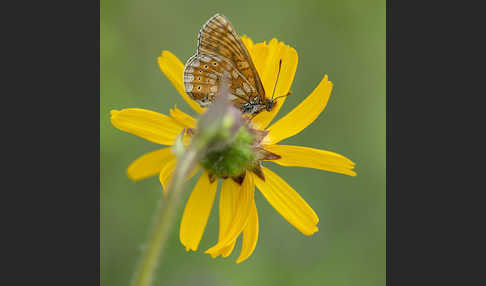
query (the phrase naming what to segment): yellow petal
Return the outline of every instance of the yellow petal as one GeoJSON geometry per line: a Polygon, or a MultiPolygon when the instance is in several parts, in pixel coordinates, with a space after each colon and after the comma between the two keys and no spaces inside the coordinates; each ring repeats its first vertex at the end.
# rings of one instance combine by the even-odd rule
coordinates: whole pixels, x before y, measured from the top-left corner
{"type": "MultiPolygon", "coordinates": [[[[269,59],[268,68],[268,74],[264,75],[266,76],[265,89],[267,98],[271,98],[277,77],[278,71],[279,60],[282,59],[282,64],[280,73],[275,90],[274,98],[287,95],[292,85],[295,75],[298,63],[298,55],[295,49],[282,43],[282,47],[276,57],[269,59]],[[273,69],[269,68],[273,67],[273,69]]],[[[260,113],[252,120],[258,129],[265,129],[270,123],[283,105],[287,97],[282,97],[277,99],[276,98],[276,103],[273,109],[269,112],[264,111],[260,113]]]]}
{"type": "Polygon", "coordinates": [[[285,166],[293,166],[311,168],[345,174],[352,176],[356,176],[356,172],[352,171],[355,165],[351,160],[339,154],[332,152],[307,147],[283,145],[266,145],[265,149],[281,156],[281,158],[276,160],[272,160],[272,162],[285,166]]]}
{"type": "Polygon", "coordinates": [[[159,175],[159,180],[162,186],[163,194],[164,197],[167,197],[169,183],[176,165],[176,158],[175,156],[170,160],[169,160],[161,170],[160,174],[159,175]]]}
{"type": "Polygon", "coordinates": [[[284,218],[301,232],[305,235],[311,235],[318,231],[317,224],[319,220],[317,216],[313,210],[295,190],[291,187],[281,178],[276,174],[264,166],[263,170],[265,177],[265,182],[255,175],[253,175],[257,187],[267,200],[279,213],[284,218]]]}
{"type": "Polygon", "coordinates": [[[254,198],[254,184],[253,177],[247,173],[243,182],[241,186],[238,185],[233,187],[238,189],[237,194],[237,201],[233,218],[232,219],[229,228],[226,233],[224,233],[221,239],[218,243],[206,251],[206,253],[213,255],[220,252],[224,248],[233,243],[242,232],[245,228],[248,222],[252,207],[254,198]]]}
{"type": "Polygon", "coordinates": [[[174,159],[173,153],[171,152],[171,148],[163,148],[143,155],[138,158],[133,162],[130,165],[127,170],[127,175],[131,180],[136,181],[157,175],[160,172],[167,162],[174,159]]]}
{"type": "Polygon", "coordinates": [[[179,124],[171,118],[163,114],[143,109],[133,108],[123,109],[121,111],[115,110],[111,110],[111,123],[117,128],[123,131],[136,135],[152,142],[164,145],[172,145],[176,137],[180,134],[183,129],[183,126],[179,124]]]}
{"type": "Polygon", "coordinates": [[[196,126],[196,120],[192,117],[179,109],[178,109],[176,105],[174,105],[174,109],[171,109],[170,112],[171,117],[178,123],[188,128],[195,128],[196,126]]]}
{"type": "Polygon", "coordinates": [[[241,39],[247,49],[250,53],[250,55],[253,49],[254,44],[250,37],[249,37],[245,35],[241,36],[241,39]]]}
{"type": "Polygon", "coordinates": [[[264,86],[265,92],[267,97],[271,96],[277,75],[279,62],[287,47],[283,42],[279,42],[277,39],[273,38],[268,44],[268,53],[265,59],[264,65],[262,66],[262,70],[258,70],[261,79],[264,86]]]}
{"type": "MultiPolygon", "coordinates": [[[[228,232],[232,221],[235,214],[237,201],[238,191],[240,190],[240,186],[230,179],[228,179],[223,181],[221,189],[219,204],[219,225],[218,242],[223,240],[224,234],[228,232]]],[[[235,239],[231,244],[217,252],[210,253],[213,258],[214,258],[220,255],[226,257],[230,255],[235,245],[236,241],[235,239]]]]}
{"type": "Polygon", "coordinates": [[[269,53],[269,49],[268,45],[264,42],[265,43],[258,43],[253,46],[251,56],[254,64],[261,79],[261,73],[264,71],[266,63],[269,53]]]}
{"type": "Polygon", "coordinates": [[[240,255],[236,262],[238,264],[245,260],[251,255],[255,248],[258,240],[258,233],[259,229],[257,209],[254,200],[253,205],[247,225],[243,233],[242,247],[240,255]]]}
{"type": "MultiPolygon", "coordinates": [[[[172,178],[173,173],[176,166],[177,161],[175,155],[171,160],[167,161],[161,170],[159,176],[159,180],[162,186],[163,196],[167,198],[169,185],[172,178]]],[[[200,167],[196,166],[190,173],[185,180],[189,180],[191,178],[199,171],[200,167]]]]}
{"type": "Polygon", "coordinates": [[[314,121],[324,109],[327,104],[330,95],[333,87],[332,82],[328,81],[328,77],[326,75],[313,92],[294,109],[282,118],[268,128],[269,134],[266,138],[266,144],[275,144],[286,138],[290,137],[300,132],[314,121]]]}
{"type": "Polygon", "coordinates": [[[241,38],[250,54],[250,56],[260,78],[261,80],[261,74],[260,76],[261,71],[263,71],[266,63],[266,59],[269,51],[268,45],[265,43],[260,43],[254,44],[250,37],[245,36],[241,37],[241,38]]]}
{"type": "Polygon", "coordinates": [[[232,252],[234,248],[236,243],[236,239],[234,240],[226,246],[222,248],[221,249],[217,255],[217,253],[211,254],[212,258],[214,258],[220,255],[224,258],[228,257],[232,252]]]}
{"type": "Polygon", "coordinates": [[[159,66],[161,70],[166,76],[177,90],[186,102],[198,113],[202,113],[204,109],[200,107],[198,103],[191,99],[185,91],[183,80],[183,76],[184,64],[174,55],[168,51],[162,51],[161,55],[158,59],[159,66]]]}
{"type": "Polygon", "coordinates": [[[213,184],[209,181],[207,172],[204,172],[199,179],[190,196],[186,204],[180,227],[180,241],[185,246],[187,251],[191,250],[196,251],[197,249],[203,234],[212,208],[218,184],[216,180],[213,184]]]}

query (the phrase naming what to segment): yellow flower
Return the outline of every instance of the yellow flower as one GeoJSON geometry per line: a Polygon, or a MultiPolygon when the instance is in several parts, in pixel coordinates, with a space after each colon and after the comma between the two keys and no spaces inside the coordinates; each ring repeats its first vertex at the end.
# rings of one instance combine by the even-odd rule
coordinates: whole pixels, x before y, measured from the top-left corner
{"type": "MultiPolygon", "coordinates": [[[[239,235],[243,235],[241,252],[237,264],[249,257],[255,249],[258,237],[258,216],[254,198],[255,185],[266,199],[285,219],[302,233],[309,236],[318,231],[318,217],[313,210],[295,190],[270,169],[263,167],[264,180],[248,170],[241,186],[230,179],[223,180],[220,196],[219,209],[219,231],[218,242],[205,252],[214,257],[220,256],[225,257],[230,256],[239,235]]],[[[326,106],[333,86],[326,75],[312,93],[288,114],[267,128],[285,100],[284,96],[272,111],[259,113],[252,121],[252,128],[269,131],[260,144],[267,150],[282,157],[271,161],[279,165],[312,168],[355,176],[353,169],[355,164],[344,156],[332,152],[306,147],[276,144],[300,132],[315,120],[326,106]]],[[[111,111],[111,122],[118,129],[131,133],[158,144],[171,146],[184,128],[196,128],[196,120],[176,107],[170,111],[170,116],[147,110],[135,108],[111,111]]],[[[284,95],[289,91],[296,71],[298,59],[297,52],[291,47],[273,38],[269,43],[254,43],[247,37],[241,37],[248,49],[260,76],[267,94],[271,94],[276,79],[279,59],[282,59],[282,66],[275,96],[284,95]]],[[[197,251],[215,198],[218,182],[211,183],[207,171],[203,171],[186,204],[180,227],[180,240],[187,250],[197,251]]],[[[127,169],[128,176],[135,181],[159,174],[159,178],[166,196],[167,186],[175,167],[176,159],[169,146],[144,155],[135,160],[127,169]]],[[[198,113],[205,111],[184,92],[183,79],[183,65],[180,60],[167,50],[157,59],[161,69],[189,105],[198,113]]]]}

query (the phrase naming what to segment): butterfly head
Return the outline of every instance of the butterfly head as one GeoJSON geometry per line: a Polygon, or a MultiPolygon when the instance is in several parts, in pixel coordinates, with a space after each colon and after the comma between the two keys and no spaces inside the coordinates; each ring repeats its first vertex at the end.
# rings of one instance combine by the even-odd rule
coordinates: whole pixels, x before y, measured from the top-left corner
{"type": "Polygon", "coordinates": [[[270,111],[275,107],[277,103],[277,99],[289,96],[291,93],[291,91],[290,91],[285,95],[276,97],[276,98],[267,99],[265,106],[266,111],[270,111]]]}
{"type": "Polygon", "coordinates": [[[268,99],[265,105],[266,112],[267,111],[271,111],[274,107],[276,103],[276,100],[272,99],[268,99]]]}

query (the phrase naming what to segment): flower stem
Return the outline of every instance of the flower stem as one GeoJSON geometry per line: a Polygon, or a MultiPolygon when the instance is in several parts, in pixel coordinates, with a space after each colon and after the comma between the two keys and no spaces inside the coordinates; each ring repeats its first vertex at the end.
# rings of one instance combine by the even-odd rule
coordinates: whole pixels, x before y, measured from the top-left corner
{"type": "MultiPolygon", "coordinates": [[[[181,133],[174,143],[174,149],[177,154],[179,154],[176,166],[169,185],[167,198],[158,208],[155,218],[151,236],[141,262],[139,265],[133,281],[133,286],[148,286],[152,285],[154,273],[167,241],[180,200],[183,192],[186,179],[191,171],[204,156],[210,151],[215,152],[223,150],[234,141],[235,137],[243,123],[243,119],[239,110],[238,110],[231,105],[226,92],[217,97],[215,102],[201,117],[198,122],[197,130],[192,139],[190,146],[185,150],[183,140],[185,131],[181,133]]],[[[220,90],[228,90],[228,84],[220,90]]]]}
{"type": "Polygon", "coordinates": [[[165,201],[160,203],[156,213],[151,236],[141,262],[138,267],[133,282],[133,286],[148,286],[152,285],[153,277],[160,258],[162,254],[172,227],[176,211],[178,207],[180,199],[184,189],[185,179],[195,164],[199,155],[196,149],[188,149],[178,162],[169,187],[167,197],[165,201]]]}

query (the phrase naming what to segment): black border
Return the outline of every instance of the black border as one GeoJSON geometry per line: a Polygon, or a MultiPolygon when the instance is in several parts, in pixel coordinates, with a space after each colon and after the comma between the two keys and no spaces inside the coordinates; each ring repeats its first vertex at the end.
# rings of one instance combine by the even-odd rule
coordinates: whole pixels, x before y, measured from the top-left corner
{"type": "Polygon", "coordinates": [[[467,162],[454,162],[460,155],[454,152],[468,152],[468,145],[462,148],[457,131],[467,126],[460,122],[462,112],[471,112],[470,108],[464,109],[459,108],[463,92],[457,89],[469,84],[456,79],[456,74],[461,74],[465,68],[455,66],[456,62],[465,60],[471,51],[460,51],[458,46],[469,50],[471,46],[461,39],[463,32],[468,31],[472,35],[484,32],[471,33],[475,26],[459,27],[470,22],[467,18],[473,17],[474,11],[468,6],[467,11],[461,11],[464,6],[453,4],[387,0],[387,7],[387,175],[387,285],[462,285],[471,280],[471,273],[461,273],[461,264],[468,259],[456,257],[458,248],[462,248],[470,242],[459,241],[459,237],[469,238],[456,222],[470,221],[470,217],[460,220],[459,216],[469,211],[460,209],[472,207],[467,204],[461,206],[458,202],[464,185],[470,182],[470,175],[462,181],[459,176],[462,168],[474,168],[467,162]]]}
{"type": "Polygon", "coordinates": [[[4,242],[3,259],[5,263],[3,284],[14,285],[48,284],[53,285],[100,285],[100,195],[99,137],[100,55],[100,1],[95,1],[72,2],[6,3],[2,8],[2,21],[6,31],[2,36],[2,54],[6,62],[2,99],[3,114],[11,114],[3,120],[2,141],[11,145],[2,147],[5,167],[2,204],[3,217],[5,222],[2,231],[4,242]]]}

